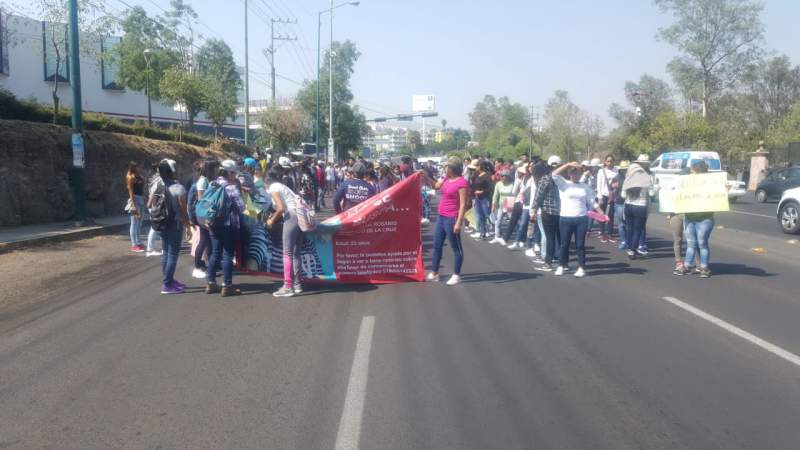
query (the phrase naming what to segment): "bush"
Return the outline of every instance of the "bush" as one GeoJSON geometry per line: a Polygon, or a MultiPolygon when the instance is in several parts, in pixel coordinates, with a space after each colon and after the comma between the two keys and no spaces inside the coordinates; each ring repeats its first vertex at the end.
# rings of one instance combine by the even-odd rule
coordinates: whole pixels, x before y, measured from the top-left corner
{"type": "MultiPolygon", "coordinates": [[[[146,122],[139,120],[130,123],[98,113],[86,112],[83,116],[84,128],[87,130],[104,131],[138,136],[157,140],[182,142],[203,147],[207,147],[216,142],[213,138],[202,134],[186,131],[179,127],[175,127],[167,129],[156,126],[150,126],[146,122]]],[[[17,99],[13,94],[0,88],[0,119],[52,123],[53,119],[53,108],[33,101],[17,99]]],[[[249,153],[247,148],[230,141],[223,141],[218,144],[225,151],[243,154],[249,153]]],[[[56,124],[67,126],[71,125],[71,110],[64,108],[60,108],[56,124]]]]}

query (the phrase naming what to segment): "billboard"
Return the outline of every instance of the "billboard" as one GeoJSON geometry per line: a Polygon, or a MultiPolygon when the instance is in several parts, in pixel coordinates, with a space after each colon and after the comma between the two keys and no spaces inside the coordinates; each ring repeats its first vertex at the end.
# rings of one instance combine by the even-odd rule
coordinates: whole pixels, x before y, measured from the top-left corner
{"type": "Polygon", "coordinates": [[[412,110],[414,113],[425,112],[432,112],[436,110],[435,103],[435,95],[414,95],[412,102],[412,110]]]}

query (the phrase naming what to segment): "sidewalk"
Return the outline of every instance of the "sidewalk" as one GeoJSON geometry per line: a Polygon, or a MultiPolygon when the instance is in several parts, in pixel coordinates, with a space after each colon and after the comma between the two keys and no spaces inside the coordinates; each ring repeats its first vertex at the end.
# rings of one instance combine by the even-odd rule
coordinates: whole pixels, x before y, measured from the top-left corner
{"type": "Polygon", "coordinates": [[[14,227],[8,227],[0,228],[0,254],[20,248],[41,245],[52,242],[56,242],[81,239],[122,230],[130,224],[129,215],[122,215],[95,219],[95,224],[83,227],[75,227],[73,222],[64,222],[14,227]]]}

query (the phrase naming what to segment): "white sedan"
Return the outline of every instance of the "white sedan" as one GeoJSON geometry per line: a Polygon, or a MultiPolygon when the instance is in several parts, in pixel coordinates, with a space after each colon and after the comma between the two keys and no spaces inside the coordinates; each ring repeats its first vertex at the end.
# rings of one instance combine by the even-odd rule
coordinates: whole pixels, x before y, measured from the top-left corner
{"type": "Polygon", "coordinates": [[[729,203],[736,203],[739,199],[747,194],[746,187],[745,183],[741,181],[737,181],[734,177],[729,174],[727,183],[728,191],[729,203]]]}

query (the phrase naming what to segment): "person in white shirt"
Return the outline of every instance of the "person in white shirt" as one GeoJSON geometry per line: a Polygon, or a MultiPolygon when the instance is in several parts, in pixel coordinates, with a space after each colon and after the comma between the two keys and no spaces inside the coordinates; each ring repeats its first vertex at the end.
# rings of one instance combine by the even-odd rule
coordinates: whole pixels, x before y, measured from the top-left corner
{"type": "Polygon", "coordinates": [[[615,210],[614,205],[615,199],[611,197],[612,190],[610,185],[618,173],[615,167],[615,157],[612,155],[607,155],[604,161],[603,167],[598,171],[596,179],[597,181],[597,193],[601,209],[607,214],[609,218],[608,222],[600,224],[601,237],[600,238],[601,242],[608,242],[615,243],[617,239],[613,238],[614,228],[615,210]]]}
{"type": "Polygon", "coordinates": [[[559,265],[555,272],[556,277],[563,275],[568,265],[571,242],[574,234],[578,263],[578,268],[575,273],[575,277],[582,278],[585,274],[586,257],[585,250],[585,240],[589,221],[587,213],[591,210],[596,210],[602,214],[598,207],[593,189],[588,184],[580,182],[582,175],[582,169],[580,163],[572,162],[561,166],[553,172],[553,180],[559,191],[560,203],[560,210],[559,231],[561,243],[559,265]],[[562,176],[566,172],[568,179],[562,176]]]}

